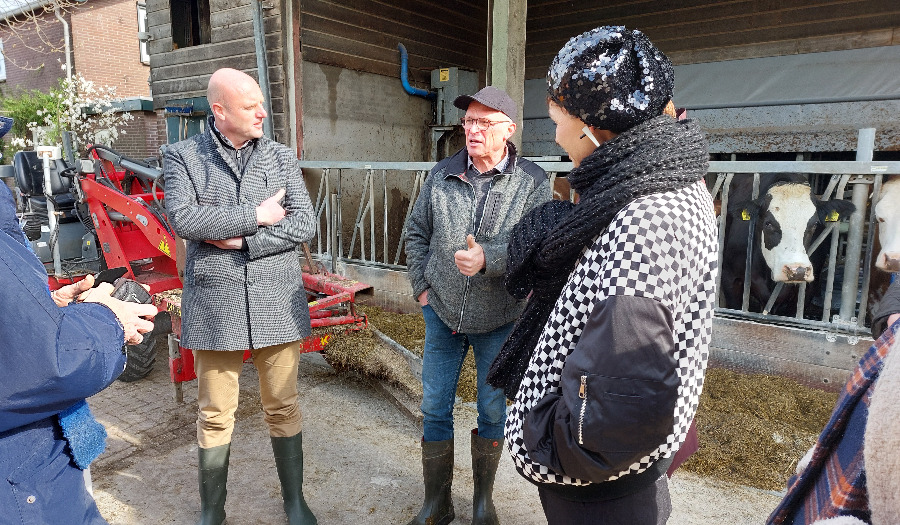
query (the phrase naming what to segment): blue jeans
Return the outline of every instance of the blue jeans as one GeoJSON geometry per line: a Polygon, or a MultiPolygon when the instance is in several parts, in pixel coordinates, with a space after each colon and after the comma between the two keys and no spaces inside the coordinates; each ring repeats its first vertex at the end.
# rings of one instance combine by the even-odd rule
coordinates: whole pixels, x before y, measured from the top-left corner
{"type": "Polygon", "coordinates": [[[502,389],[492,387],[486,383],[487,374],[503,343],[511,331],[514,323],[509,323],[486,333],[468,334],[454,332],[436,315],[431,307],[427,305],[422,308],[426,327],[422,373],[423,387],[423,399],[421,407],[423,415],[424,441],[441,441],[453,438],[453,410],[458,381],[465,356],[470,345],[473,349],[477,372],[477,383],[478,435],[487,439],[503,439],[506,416],[506,400],[502,389]]]}

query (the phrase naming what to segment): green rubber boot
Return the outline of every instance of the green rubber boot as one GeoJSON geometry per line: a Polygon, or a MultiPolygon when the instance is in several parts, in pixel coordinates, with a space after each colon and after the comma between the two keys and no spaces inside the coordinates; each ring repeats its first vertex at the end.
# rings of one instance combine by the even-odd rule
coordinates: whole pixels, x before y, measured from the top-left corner
{"type": "Polygon", "coordinates": [[[473,508],[472,525],[500,525],[492,498],[492,494],[495,477],[503,447],[503,439],[492,440],[481,437],[477,434],[477,430],[473,430],[471,436],[471,449],[474,483],[473,508]]]}
{"type": "Polygon", "coordinates": [[[282,489],[283,506],[290,525],[317,525],[317,520],[305,501],[302,490],[303,476],[302,432],[294,436],[285,438],[279,437],[270,437],[275,459],[276,466],[282,489]]]}
{"type": "Polygon", "coordinates": [[[210,448],[198,448],[198,471],[201,506],[201,514],[198,525],[222,525],[225,521],[226,516],[224,507],[227,493],[226,487],[230,453],[230,443],[210,448]]]}
{"type": "Polygon", "coordinates": [[[422,454],[423,474],[425,489],[425,499],[422,507],[417,516],[407,525],[446,525],[452,522],[455,517],[451,494],[454,458],[454,442],[452,438],[448,440],[430,442],[422,441],[422,454]]]}

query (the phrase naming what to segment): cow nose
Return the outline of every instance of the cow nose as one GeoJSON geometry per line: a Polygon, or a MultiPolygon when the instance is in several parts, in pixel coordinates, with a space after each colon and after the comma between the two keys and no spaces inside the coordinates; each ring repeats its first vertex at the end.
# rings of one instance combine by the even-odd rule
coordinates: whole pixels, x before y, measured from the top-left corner
{"type": "Polygon", "coordinates": [[[891,273],[900,272],[900,254],[894,253],[890,254],[885,254],[885,266],[884,270],[891,273]]]}
{"type": "Polygon", "coordinates": [[[786,282],[807,282],[812,280],[812,275],[811,268],[806,265],[801,265],[784,265],[783,271],[786,278],[786,282]]]}

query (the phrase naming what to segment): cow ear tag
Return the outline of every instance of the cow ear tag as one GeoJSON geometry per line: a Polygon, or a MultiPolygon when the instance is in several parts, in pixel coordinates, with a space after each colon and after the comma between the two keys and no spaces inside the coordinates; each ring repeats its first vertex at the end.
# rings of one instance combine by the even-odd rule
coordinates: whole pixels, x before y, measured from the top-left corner
{"type": "Polygon", "coordinates": [[[826,218],[826,222],[836,222],[839,220],[839,216],[838,212],[833,210],[830,213],[826,218]]]}
{"type": "Polygon", "coordinates": [[[749,213],[747,209],[743,209],[741,212],[741,216],[742,220],[747,221],[749,221],[751,218],[749,213]]]}

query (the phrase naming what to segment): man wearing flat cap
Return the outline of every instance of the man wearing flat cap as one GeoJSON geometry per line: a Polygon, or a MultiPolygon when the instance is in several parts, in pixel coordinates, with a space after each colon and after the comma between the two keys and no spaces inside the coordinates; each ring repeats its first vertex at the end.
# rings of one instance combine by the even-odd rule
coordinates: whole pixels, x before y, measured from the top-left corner
{"type": "Polygon", "coordinates": [[[503,280],[507,267],[507,247],[511,230],[526,212],[552,198],[547,174],[534,163],[518,157],[516,147],[509,140],[516,131],[517,106],[505,91],[489,85],[472,96],[462,95],[453,104],[467,112],[462,120],[467,146],[436,165],[426,179],[407,224],[407,261],[412,289],[421,304],[426,325],[422,378],[423,382],[423,428],[422,451],[425,492],[424,506],[410,524],[449,524],[454,518],[451,490],[454,442],[453,409],[458,380],[466,352],[472,346],[477,370],[478,426],[470,435],[474,479],[473,524],[498,524],[491,493],[502,447],[506,410],[504,391],[486,384],[486,375],[501,346],[525,304],[507,293],[503,280]]]}

